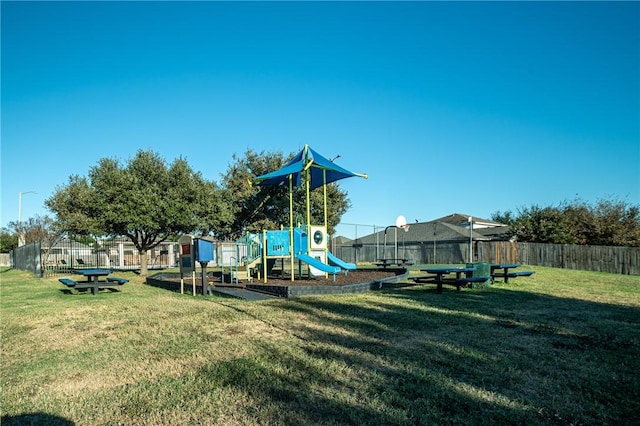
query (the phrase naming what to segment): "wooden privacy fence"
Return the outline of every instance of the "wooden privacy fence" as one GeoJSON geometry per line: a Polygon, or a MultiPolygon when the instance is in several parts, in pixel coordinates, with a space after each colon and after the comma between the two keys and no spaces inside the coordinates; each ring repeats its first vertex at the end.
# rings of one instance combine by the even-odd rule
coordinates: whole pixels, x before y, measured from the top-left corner
{"type": "Polygon", "coordinates": [[[600,246],[593,246],[558,244],[526,243],[518,243],[520,260],[521,263],[570,269],[594,271],[633,275],[640,275],[640,247],[600,246]]]}
{"type": "Polygon", "coordinates": [[[499,241],[491,241],[489,242],[477,242],[477,261],[497,263],[519,263],[531,265],[545,266],[569,269],[603,272],[632,275],[640,275],[640,247],[598,246],[519,242],[499,241]]]}
{"type": "Polygon", "coordinates": [[[511,263],[528,263],[522,261],[519,252],[520,247],[518,242],[504,241],[488,241],[490,242],[480,241],[475,243],[474,251],[475,249],[474,261],[493,263],[500,263],[504,264],[511,263]]]}
{"type": "MultiPolygon", "coordinates": [[[[634,275],[640,275],[640,247],[596,246],[499,241],[474,241],[472,262],[515,263],[571,269],[634,275]]],[[[417,264],[455,264],[469,262],[469,242],[438,243],[434,246],[433,242],[407,242],[398,246],[385,246],[378,244],[348,244],[336,245],[331,249],[336,256],[348,262],[357,263],[372,263],[381,258],[399,258],[410,259],[417,264]]]]}

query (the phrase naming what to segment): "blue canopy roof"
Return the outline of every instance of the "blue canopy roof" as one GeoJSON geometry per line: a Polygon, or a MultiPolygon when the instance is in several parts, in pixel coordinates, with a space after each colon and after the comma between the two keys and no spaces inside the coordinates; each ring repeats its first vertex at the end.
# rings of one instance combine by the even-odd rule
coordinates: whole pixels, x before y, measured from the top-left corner
{"type": "Polygon", "coordinates": [[[288,183],[289,175],[292,175],[292,181],[295,186],[300,186],[303,172],[308,169],[310,173],[310,189],[312,190],[322,186],[327,183],[334,182],[341,179],[356,176],[367,178],[367,174],[362,174],[351,172],[343,168],[324,157],[312,149],[305,145],[304,149],[280,169],[255,178],[254,181],[262,185],[277,185],[288,183]],[[326,171],[326,181],[324,175],[326,171]]]}

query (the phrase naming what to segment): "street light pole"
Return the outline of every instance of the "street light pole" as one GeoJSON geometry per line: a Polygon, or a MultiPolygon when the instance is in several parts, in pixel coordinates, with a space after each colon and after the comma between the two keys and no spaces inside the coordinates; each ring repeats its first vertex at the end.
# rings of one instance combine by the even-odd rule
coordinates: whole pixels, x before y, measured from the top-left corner
{"type": "Polygon", "coordinates": [[[27,191],[23,192],[19,192],[18,218],[18,245],[19,247],[24,245],[25,244],[24,237],[22,233],[21,219],[22,201],[22,195],[27,194],[35,194],[38,192],[34,191],[27,191]]]}

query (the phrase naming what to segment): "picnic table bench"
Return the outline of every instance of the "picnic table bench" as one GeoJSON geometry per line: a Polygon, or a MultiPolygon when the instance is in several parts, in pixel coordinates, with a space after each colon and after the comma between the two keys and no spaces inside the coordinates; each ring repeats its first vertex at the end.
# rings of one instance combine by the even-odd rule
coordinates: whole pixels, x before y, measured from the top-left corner
{"type": "Polygon", "coordinates": [[[79,270],[75,272],[80,273],[88,278],[86,281],[78,281],[68,278],[61,278],[58,280],[69,288],[80,289],[90,289],[91,293],[94,295],[98,294],[100,288],[111,287],[117,287],[123,285],[129,281],[128,279],[116,277],[107,277],[105,281],[100,281],[97,277],[107,275],[111,270],[103,270],[96,269],[92,270],[79,270]]]}
{"type": "Polygon", "coordinates": [[[118,283],[118,285],[122,285],[128,282],[129,280],[127,279],[115,277],[107,277],[107,282],[118,283]]]}
{"type": "Polygon", "coordinates": [[[374,263],[379,267],[386,268],[389,266],[408,266],[413,265],[413,263],[411,259],[379,259],[374,263]]]}
{"type": "Polygon", "coordinates": [[[504,278],[504,283],[508,283],[509,278],[526,277],[533,275],[536,271],[509,271],[512,269],[520,268],[521,264],[491,264],[491,277],[492,281],[495,281],[495,278],[504,278]]]}

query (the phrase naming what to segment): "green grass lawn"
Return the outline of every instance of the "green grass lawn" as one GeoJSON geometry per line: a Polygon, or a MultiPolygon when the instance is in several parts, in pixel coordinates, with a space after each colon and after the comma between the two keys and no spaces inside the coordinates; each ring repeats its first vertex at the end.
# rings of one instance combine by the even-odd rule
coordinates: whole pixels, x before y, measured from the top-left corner
{"type": "Polygon", "coordinates": [[[360,294],[251,302],[219,297],[182,295],[142,284],[142,279],[133,273],[117,274],[132,280],[116,292],[70,293],[55,279],[37,279],[18,271],[0,271],[2,425],[19,424],[67,425],[302,424],[406,425],[418,424],[639,424],[640,407],[640,277],[534,267],[535,275],[485,289],[446,290],[436,295],[434,285],[398,285],[391,289],[360,294]]]}

